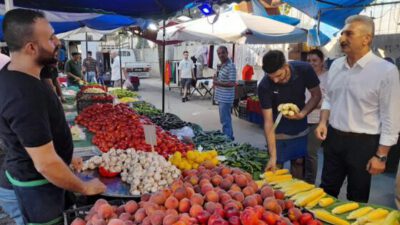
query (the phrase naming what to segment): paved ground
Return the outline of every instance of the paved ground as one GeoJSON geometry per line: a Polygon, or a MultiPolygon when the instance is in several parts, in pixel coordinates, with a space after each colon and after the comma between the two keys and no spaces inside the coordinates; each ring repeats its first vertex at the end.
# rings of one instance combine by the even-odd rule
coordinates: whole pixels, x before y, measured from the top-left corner
{"type": "MultiPolygon", "coordinates": [[[[213,130],[220,129],[220,126],[217,106],[212,106],[210,98],[206,99],[196,96],[195,96],[188,102],[182,103],[178,89],[174,89],[170,91],[166,87],[166,112],[170,112],[175,114],[182,118],[183,120],[196,123],[203,127],[204,130],[213,130]]],[[[370,198],[370,203],[384,205],[390,207],[395,207],[394,198],[394,188],[395,174],[384,174],[373,177],[370,198]]],[[[245,121],[234,116],[233,119],[234,134],[236,141],[241,143],[246,142],[250,143],[255,146],[264,149],[265,144],[265,140],[262,129],[258,125],[245,121]]],[[[161,90],[161,82],[155,78],[148,79],[142,79],[139,91],[145,101],[149,102],[160,108],[162,103],[161,90]]],[[[321,165],[318,171],[317,185],[320,183],[320,179],[322,164],[322,150],[319,153],[319,164],[321,165]]],[[[343,186],[340,198],[345,199],[346,185],[343,186]]]]}

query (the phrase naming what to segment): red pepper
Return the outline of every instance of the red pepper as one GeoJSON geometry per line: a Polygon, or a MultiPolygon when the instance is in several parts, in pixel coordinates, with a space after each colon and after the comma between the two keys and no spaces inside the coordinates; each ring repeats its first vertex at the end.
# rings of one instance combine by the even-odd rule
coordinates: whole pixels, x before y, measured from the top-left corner
{"type": "Polygon", "coordinates": [[[120,172],[111,172],[105,169],[104,167],[100,166],[99,169],[99,173],[102,177],[106,177],[110,178],[115,177],[120,174],[118,173],[120,172]]]}

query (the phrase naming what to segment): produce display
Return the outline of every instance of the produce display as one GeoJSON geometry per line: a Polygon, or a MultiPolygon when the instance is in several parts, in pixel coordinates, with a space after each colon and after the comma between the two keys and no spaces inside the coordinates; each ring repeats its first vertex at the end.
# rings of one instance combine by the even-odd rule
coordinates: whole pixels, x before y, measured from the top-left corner
{"type": "MultiPolygon", "coordinates": [[[[134,149],[120,150],[111,149],[110,151],[99,156],[95,156],[84,162],[83,170],[101,168],[103,170],[116,175],[120,173],[121,180],[130,184],[131,185],[130,192],[133,195],[139,195],[145,193],[152,193],[167,187],[175,180],[180,177],[181,173],[179,169],[178,169],[163,157],[154,152],[149,152],[135,151],[134,149]]],[[[104,172],[99,171],[101,176],[104,172]]]]}
{"type": "Polygon", "coordinates": [[[210,164],[215,166],[219,163],[217,151],[213,150],[214,151],[207,151],[203,152],[195,151],[188,151],[185,158],[180,152],[175,152],[169,159],[170,162],[174,165],[180,169],[184,171],[185,170],[197,169],[201,164],[206,163],[210,163],[210,164]]]}
{"type": "Polygon", "coordinates": [[[133,106],[133,108],[138,114],[143,115],[148,117],[161,115],[162,114],[161,110],[160,110],[156,108],[152,105],[148,103],[144,102],[139,102],[141,103],[135,103],[133,106]]]}
{"type": "Polygon", "coordinates": [[[198,149],[200,147],[203,149],[217,149],[215,150],[223,149],[227,147],[236,146],[231,140],[231,139],[220,131],[208,131],[204,132],[199,132],[193,139],[193,141],[198,149]]]}
{"type": "Polygon", "coordinates": [[[120,98],[119,101],[121,103],[130,103],[139,101],[139,100],[138,98],[130,97],[122,97],[124,98],[120,98]]]}
{"type": "Polygon", "coordinates": [[[100,92],[102,93],[107,92],[107,86],[103,86],[98,84],[90,84],[86,85],[80,88],[82,89],[80,89],[82,92],[89,93],[91,92],[91,90],[96,89],[100,89],[104,91],[105,92],[100,92]],[[89,91],[87,91],[85,90],[90,89],[89,91]]]}
{"type": "Polygon", "coordinates": [[[73,141],[79,141],[84,140],[86,139],[86,135],[83,130],[83,128],[82,130],[79,126],[73,125],[75,126],[71,126],[70,129],[73,141]]]}
{"type": "Polygon", "coordinates": [[[288,170],[283,169],[275,172],[276,173],[267,172],[262,176],[265,182],[273,186],[274,189],[282,191],[291,200],[293,200],[295,205],[301,207],[305,207],[311,210],[319,220],[323,221],[328,224],[339,225],[386,225],[400,225],[400,212],[396,210],[390,211],[390,210],[377,207],[376,208],[355,202],[347,202],[335,201],[335,199],[327,196],[323,189],[315,187],[315,185],[309,184],[301,180],[293,179],[288,170]]]}
{"type": "Polygon", "coordinates": [[[135,98],[139,97],[139,94],[137,92],[133,92],[125,89],[115,89],[109,92],[109,93],[115,96],[120,99],[123,98],[128,97],[135,98]]]}
{"type": "Polygon", "coordinates": [[[217,150],[219,155],[223,155],[225,157],[224,164],[242,169],[252,174],[255,179],[259,178],[264,171],[265,166],[268,161],[269,157],[267,150],[261,150],[252,146],[247,143],[238,145],[217,150]]]}
{"type": "Polygon", "coordinates": [[[179,129],[187,125],[187,123],[183,121],[177,116],[173,114],[169,113],[165,113],[165,114],[150,116],[149,117],[153,123],[154,123],[166,130],[177,129],[179,129]]]}
{"type": "MultiPolygon", "coordinates": [[[[133,148],[137,150],[151,152],[151,146],[145,143],[143,124],[153,124],[147,119],[137,114],[125,104],[119,104],[114,106],[111,104],[97,104],[86,108],[76,117],[76,123],[85,127],[94,134],[92,141],[101,151],[106,152],[112,148],[117,149],[124,149],[133,148]]],[[[192,150],[192,146],[183,143],[174,136],[157,126],[156,130],[157,140],[157,144],[155,147],[155,151],[166,158],[170,155],[178,151],[185,155],[187,151],[192,150]]]]}
{"type": "Polygon", "coordinates": [[[113,96],[109,95],[80,95],[82,96],[78,99],[81,100],[85,100],[101,102],[102,101],[111,101],[113,100],[113,96]]]}
{"type": "Polygon", "coordinates": [[[259,97],[255,95],[256,96],[251,96],[247,98],[253,101],[259,101],[259,97]]]}
{"type": "Polygon", "coordinates": [[[181,178],[174,181],[169,187],[150,195],[142,195],[140,203],[129,201],[125,205],[117,206],[112,206],[104,200],[98,200],[83,219],[78,218],[71,224],[118,224],[167,225],[205,224],[212,225],[256,225],[260,224],[279,225],[299,224],[304,225],[323,224],[307,212],[303,213],[291,200],[284,200],[285,196],[282,191],[275,191],[268,185],[259,188],[249,173],[246,173],[239,169],[221,165],[217,167],[210,165],[206,166],[201,166],[196,170],[186,170],[181,178]]]}
{"type": "Polygon", "coordinates": [[[210,150],[214,149],[217,150],[218,154],[225,157],[224,164],[242,169],[252,174],[255,179],[258,179],[263,172],[265,166],[269,158],[267,150],[261,150],[250,145],[246,143],[244,144],[238,144],[234,143],[225,135],[219,131],[210,131],[208,132],[200,132],[197,136],[193,138],[193,141],[198,148],[200,147],[206,150],[210,150]]]}
{"type": "Polygon", "coordinates": [[[293,116],[301,111],[299,109],[296,104],[290,103],[286,103],[284,104],[280,104],[278,107],[278,111],[280,112],[285,116],[293,116]]]}
{"type": "MultiPolygon", "coordinates": [[[[166,130],[175,129],[192,125],[181,120],[178,116],[168,113],[164,114],[149,103],[136,101],[136,96],[129,96],[136,92],[118,89],[110,92],[118,97],[120,102],[126,103],[133,102],[132,109],[126,104],[97,104],[85,108],[75,119],[76,124],[84,126],[94,134],[92,141],[103,152],[101,156],[94,156],[84,163],[84,170],[98,169],[100,175],[106,177],[120,176],[122,181],[130,184],[130,194],[141,195],[141,202],[130,201],[122,205],[112,206],[105,200],[98,200],[89,212],[84,218],[78,218],[71,224],[124,225],[136,224],[153,225],[189,225],[193,224],[221,225],[265,225],[314,225],[323,224],[344,225],[399,225],[400,211],[355,202],[344,202],[330,196],[321,188],[298,179],[294,179],[287,169],[264,173],[264,167],[269,159],[267,151],[253,147],[249,144],[235,144],[225,135],[219,131],[204,132],[201,128],[196,129],[193,142],[199,151],[194,150],[194,146],[183,143],[166,130]],[[156,124],[157,145],[152,153],[152,147],[145,142],[143,125],[156,124]],[[261,176],[262,180],[256,182],[261,176]]],[[[87,95],[89,99],[109,98],[102,86],[96,85],[82,87],[77,97],[87,95]]],[[[289,103],[279,105],[278,110],[284,115],[293,115],[299,112],[298,106],[289,103]]],[[[82,129],[77,126],[70,129],[75,141],[81,136],[82,129]]],[[[251,101],[259,101],[255,96],[251,101]]]]}
{"type": "Polygon", "coordinates": [[[89,87],[91,88],[87,88],[81,91],[84,93],[94,93],[92,94],[99,93],[106,93],[106,91],[101,88],[97,87],[89,87]]]}

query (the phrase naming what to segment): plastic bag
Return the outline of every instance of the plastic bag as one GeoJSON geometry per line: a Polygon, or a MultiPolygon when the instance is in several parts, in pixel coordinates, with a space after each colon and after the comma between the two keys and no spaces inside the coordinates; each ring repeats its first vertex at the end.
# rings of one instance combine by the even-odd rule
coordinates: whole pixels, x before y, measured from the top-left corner
{"type": "Polygon", "coordinates": [[[175,129],[169,130],[170,133],[177,136],[180,140],[184,137],[194,138],[193,137],[195,136],[194,133],[193,129],[191,127],[187,126],[184,127],[180,129],[175,129]]]}

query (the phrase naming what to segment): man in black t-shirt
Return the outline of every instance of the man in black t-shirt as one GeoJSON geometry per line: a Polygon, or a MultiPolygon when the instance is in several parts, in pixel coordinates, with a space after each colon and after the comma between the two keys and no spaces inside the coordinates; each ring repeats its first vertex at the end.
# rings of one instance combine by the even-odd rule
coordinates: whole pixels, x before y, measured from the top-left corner
{"type": "Polygon", "coordinates": [[[266,74],[258,86],[258,92],[264,120],[264,130],[267,141],[270,154],[270,160],[267,165],[266,169],[275,169],[276,163],[282,165],[287,161],[291,161],[291,172],[294,177],[302,179],[304,175],[304,158],[307,153],[307,135],[308,133],[307,116],[317,105],[321,98],[321,92],[319,86],[319,80],[310,64],[299,61],[294,61],[286,62],[285,55],[280,51],[274,50],[268,52],[263,58],[263,69],[266,74]],[[298,106],[301,111],[293,116],[284,116],[275,130],[274,122],[279,114],[277,108],[281,103],[292,103],[298,106]],[[311,99],[305,104],[305,90],[307,89],[311,92],[311,99]]]}
{"type": "Polygon", "coordinates": [[[68,166],[72,162],[73,146],[71,134],[60,102],[54,92],[47,85],[40,81],[40,72],[44,65],[53,64],[57,61],[56,53],[60,42],[54,34],[54,31],[42,12],[24,9],[16,9],[6,12],[3,21],[3,30],[4,38],[11,52],[11,62],[0,71],[0,138],[3,142],[6,154],[5,161],[0,172],[0,204],[5,211],[11,214],[18,224],[62,224],[62,215],[64,208],[65,190],[81,193],[85,195],[92,195],[104,192],[106,187],[97,179],[84,182],[74,175],[68,166]]]}

